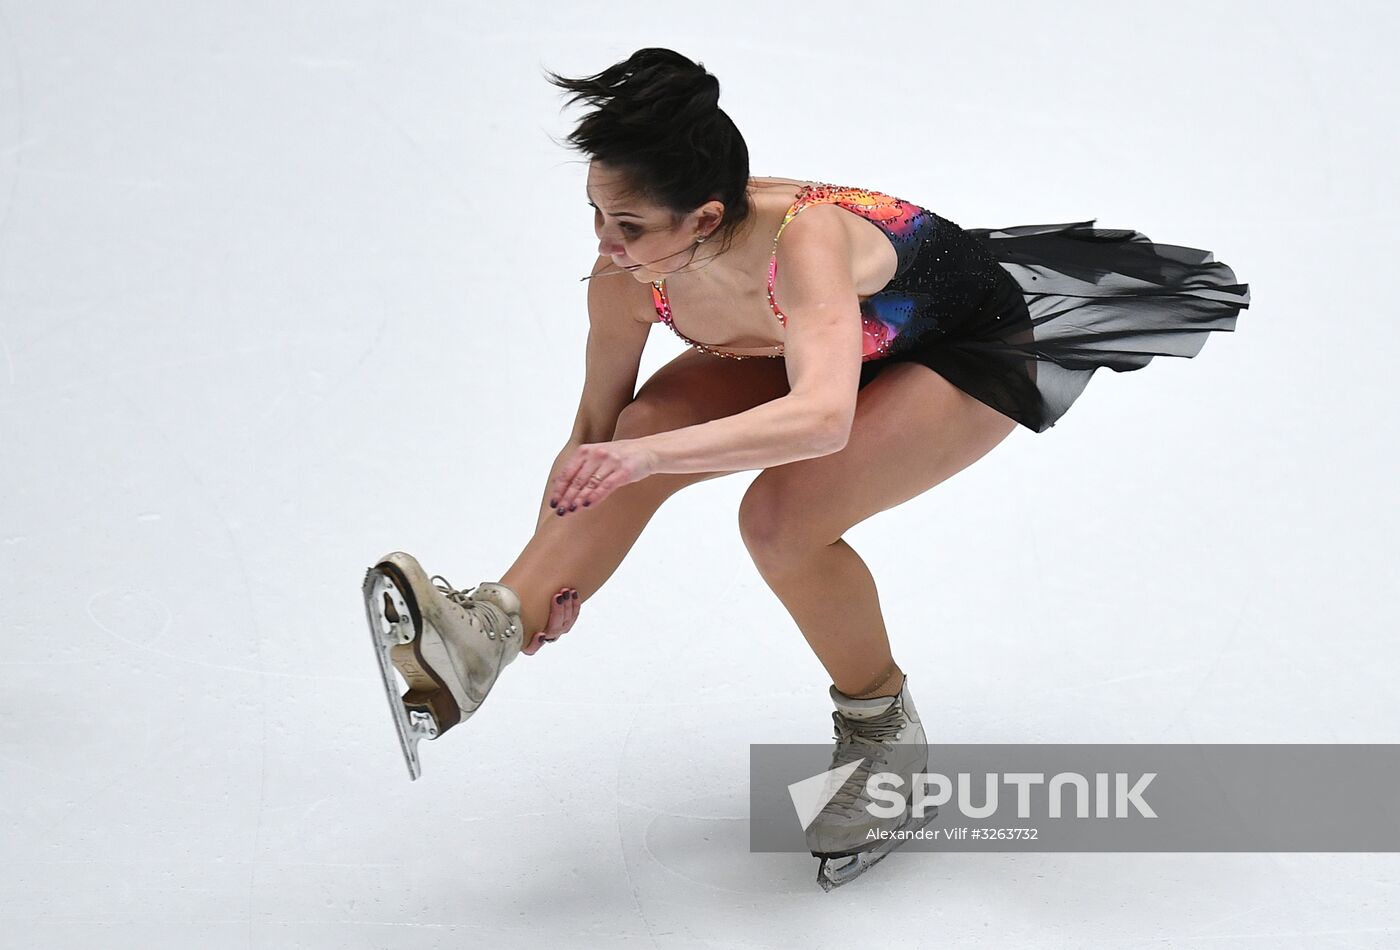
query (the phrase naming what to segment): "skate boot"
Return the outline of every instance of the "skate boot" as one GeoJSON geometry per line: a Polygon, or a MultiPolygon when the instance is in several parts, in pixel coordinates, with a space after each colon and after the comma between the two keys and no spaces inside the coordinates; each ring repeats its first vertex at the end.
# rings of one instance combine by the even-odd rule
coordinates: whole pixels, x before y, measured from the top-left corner
{"type": "Polygon", "coordinates": [[[831,687],[830,694],[837,708],[833,715],[836,742],[831,769],[861,760],[852,774],[807,828],[807,841],[812,854],[820,858],[818,882],[825,892],[851,881],[906,841],[900,836],[917,830],[937,816],[937,806],[925,806],[922,815],[914,818],[910,804],[914,774],[927,771],[928,749],[925,732],[911,697],[906,676],[898,696],[858,700],[831,687]],[[896,790],[904,799],[903,814],[883,819],[866,810],[872,802],[883,808],[885,802],[872,799],[865,790],[869,776],[882,772],[896,773],[904,780],[896,790]]]}
{"type": "Polygon", "coordinates": [[[440,575],[429,578],[415,558],[401,551],[385,555],[366,573],[363,590],[374,645],[396,729],[412,781],[422,774],[416,745],[424,737],[434,740],[478,710],[502,671],[519,653],[523,642],[520,598],[507,586],[487,582],[466,590],[455,590],[440,575]],[[400,697],[393,670],[402,675],[409,689],[400,697]]]}

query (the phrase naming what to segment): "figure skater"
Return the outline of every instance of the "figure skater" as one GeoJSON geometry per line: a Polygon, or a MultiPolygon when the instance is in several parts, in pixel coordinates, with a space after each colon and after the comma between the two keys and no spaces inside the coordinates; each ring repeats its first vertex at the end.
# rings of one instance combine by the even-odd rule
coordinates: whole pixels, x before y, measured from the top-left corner
{"type": "Polygon", "coordinates": [[[865,778],[875,771],[910,776],[927,770],[928,746],[906,675],[893,656],[871,572],[843,536],[853,525],[922,494],[985,456],[1019,424],[1039,434],[1055,424],[1101,366],[1120,372],[1141,369],[1156,355],[1194,357],[1211,331],[1232,331],[1249,289],[1208,251],[1151,242],[1138,231],[1095,228],[1094,221],[967,230],[930,209],[879,191],[818,181],[751,176],[745,139],[718,103],[720,82],[701,65],[669,49],[646,48],[595,75],[572,80],[547,71],[549,81],[593,106],[567,140],[590,159],[586,189],[599,251],[588,280],[586,378],[572,433],[550,472],[535,534],[500,580],[459,591],[404,552],[390,552],[369,569],[362,587],[384,683],[411,777],[420,775],[417,741],[437,738],[479,709],[503,668],[521,653],[531,655],[572,629],[581,605],[609,579],[664,500],[690,484],[737,472],[759,470],[739,505],[739,532],[760,574],[790,614],[831,679],[836,745],[831,766],[865,759],[806,832],[825,888],[849,881],[898,843],[869,833],[913,826],[913,816],[879,819],[866,810],[865,778]],[[662,322],[690,346],[634,390],[647,333],[662,322]],[[400,697],[395,668],[409,687],[400,697]]]}

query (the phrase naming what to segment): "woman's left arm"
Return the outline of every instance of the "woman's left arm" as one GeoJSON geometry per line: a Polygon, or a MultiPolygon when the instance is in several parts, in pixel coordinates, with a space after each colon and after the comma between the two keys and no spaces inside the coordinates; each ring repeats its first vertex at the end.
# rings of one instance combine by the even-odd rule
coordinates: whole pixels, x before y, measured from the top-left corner
{"type": "Polygon", "coordinates": [[[852,277],[851,249],[839,216],[845,212],[828,204],[809,207],[784,230],[773,296],[787,318],[784,353],[790,391],[787,395],[731,416],[644,437],[580,446],[556,479],[552,503],[561,512],[595,503],[618,487],[654,474],[726,472],[766,468],[834,453],[845,446],[854,417],[861,367],[863,334],[859,303],[852,277]]]}
{"type": "Polygon", "coordinates": [[[768,468],[794,461],[819,457],[839,450],[845,443],[834,412],[821,404],[790,394],[727,417],[631,440],[651,453],[654,458],[651,474],[725,472],[768,468]]]}

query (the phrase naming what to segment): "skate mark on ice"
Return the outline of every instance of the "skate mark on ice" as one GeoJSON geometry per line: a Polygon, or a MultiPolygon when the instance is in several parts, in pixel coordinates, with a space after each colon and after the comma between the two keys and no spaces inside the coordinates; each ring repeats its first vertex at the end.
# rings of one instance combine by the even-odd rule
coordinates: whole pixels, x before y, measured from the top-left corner
{"type": "Polygon", "coordinates": [[[1185,664],[1108,677],[1069,685],[1049,688],[1044,692],[1051,693],[1075,693],[1107,685],[1161,676],[1195,672],[1199,670],[1199,665],[1185,664]]]}
{"type": "Polygon", "coordinates": [[[107,626],[94,614],[93,605],[100,598],[120,589],[137,590],[166,609],[166,619],[157,639],[168,631],[171,625],[171,615],[168,605],[144,591],[138,589],[113,587],[97,591],[91,596],[85,610],[95,626],[112,637],[140,651],[167,659],[211,669],[270,677],[279,677],[334,682],[360,683],[367,680],[362,676],[342,676],[301,672],[288,672],[256,669],[228,664],[221,664],[154,649],[121,634],[107,626]]]}
{"type": "MultiPolygon", "coordinates": [[[[622,810],[619,804],[615,812],[615,824],[619,846],[619,855],[636,911],[646,930],[647,935],[653,947],[658,947],[655,930],[643,908],[639,890],[628,864],[627,851],[622,825],[622,810]]],[[[623,765],[626,757],[627,747],[635,730],[642,706],[636,706],[614,762],[616,776],[615,797],[620,803],[622,792],[623,765]]]]}
{"type": "MultiPolygon", "coordinates": [[[[20,173],[22,151],[25,146],[25,133],[27,128],[25,88],[21,66],[22,61],[14,41],[14,33],[10,26],[2,8],[0,8],[0,33],[3,33],[5,50],[13,65],[15,84],[15,111],[17,118],[15,157],[15,167],[3,208],[0,212],[0,242],[10,222],[10,213],[13,205],[20,173]]],[[[11,383],[15,382],[12,371],[11,383]]]]}
{"type": "MultiPolygon", "coordinates": [[[[772,886],[779,880],[788,885],[780,892],[790,894],[805,892],[808,888],[786,880],[786,854],[755,854],[747,850],[749,817],[690,812],[677,809],[659,809],[641,806],[654,814],[644,830],[643,847],[649,857],[668,874],[687,883],[700,885],[712,891],[727,894],[752,895],[757,889],[773,894],[780,893],[772,886]],[[689,858],[696,870],[684,868],[667,855],[672,853],[689,858]]],[[[708,798],[732,804],[719,793],[708,798]]],[[[686,802],[705,802],[706,798],[694,798],[686,802]]]]}
{"type": "Polygon", "coordinates": [[[1207,669],[1191,686],[1190,690],[1183,703],[1162,727],[1166,728],[1174,727],[1191,706],[1200,689],[1215,673],[1223,656],[1232,648],[1239,637],[1243,619],[1256,597],[1252,591],[1241,600],[1240,607],[1226,635],[1219,639],[1219,647],[1215,652],[1207,669]]]}
{"type": "MultiPolygon", "coordinates": [[[[16,382],[16,376],[13,361],[9,347],[2,336],[0,336],[0,351],[3,351],[8,379],[8,385],[14,386],[16,382]]],[[[6,329],[6,325],[0,324],[0,334],[6,329]]]]}

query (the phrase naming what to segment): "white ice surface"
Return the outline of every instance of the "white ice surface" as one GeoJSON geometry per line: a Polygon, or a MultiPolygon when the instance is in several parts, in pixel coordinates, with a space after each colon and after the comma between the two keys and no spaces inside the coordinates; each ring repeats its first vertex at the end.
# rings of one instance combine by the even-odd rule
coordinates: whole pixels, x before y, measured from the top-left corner
{"type": "MultiPolygon", "coordinates": [[[[717,72],[758,174],[848,182],[907,196],[971,228],[1092,218],[1167,242],[1210,248],[1252,286],[1254,306],[1192,361],[1162,358],[1136,374],[1099,373],[1059,426],[1041,436],[1021,429],[965,473],[846,534],[879,581],[886,622],[934,742],[1397,742],[1395,563],[1395,305],[1379,291],[1395,262],[1394,7],[1361,3],[1333,13],[1282,3],[828,4],[106,3],[0,0],[0,671],[0,945],[26,948],[833,947],[1388,947],[1400,937],[1400,862],[1394,854],[898,854],[851,887],[822,894],[810,855],[749,854],[746,833],[748,743],[829,740],[826,675],[746,554],[734,518],[751,473],[702,483],[669,500],[566,640],[512,667],[478,719],[423,750],[424,778],[408,782],[373,665],[358,587],[374,557],[402,548],[460,587],[498,578],[530,536],[549,464],[568,434],[583,373],[585,275],[596,251],[578,157],[555,145],[575,118],[540,72],[592,73],[645,45],[673,46],[717,72]]],[[[643,378],[681,349],[661,327],[643,361],[643,378]]]]}

